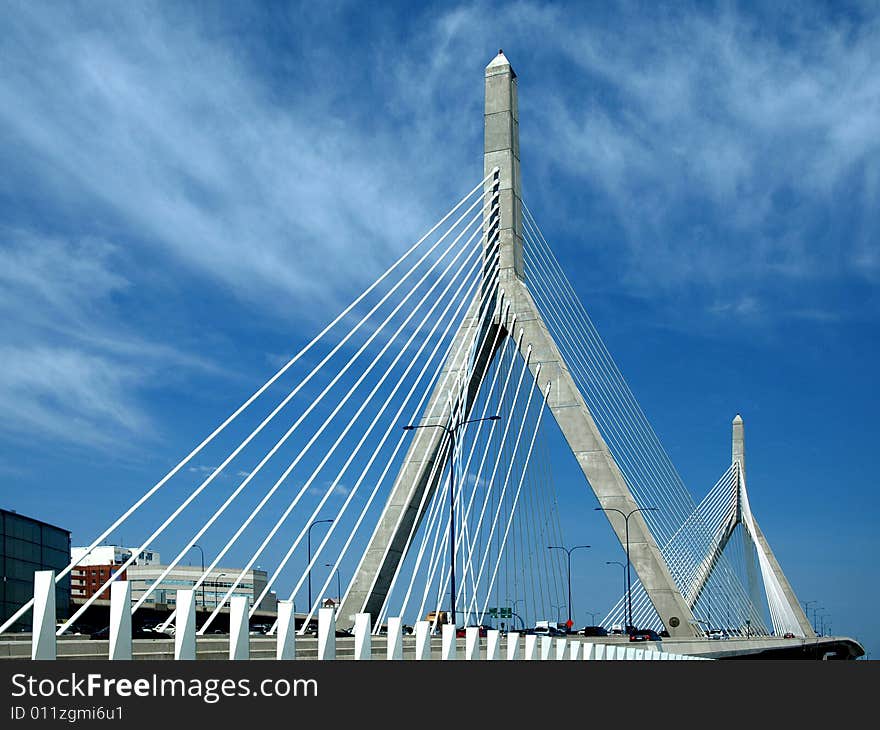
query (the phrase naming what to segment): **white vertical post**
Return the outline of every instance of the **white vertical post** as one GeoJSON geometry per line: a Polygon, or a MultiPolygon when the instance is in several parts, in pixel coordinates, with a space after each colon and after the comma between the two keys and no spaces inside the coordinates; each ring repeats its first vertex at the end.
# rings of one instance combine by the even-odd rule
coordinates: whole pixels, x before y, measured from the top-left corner
{"type": "Polygon", "coordinates": [[[402,619],[399,617],[392,617],[387,619],[387,660],[402,660],[403,656],[402,649],[402,619]]]}
{"type": "Polygon", "coordinates": [[[110,619],[108,656],[109,660],[132,660],[131,590],[129,581],[118,581],[111,582],[110,591],[111,604],[110,609],[110,619]]]}
{"type": "Polygon", "coordinates": [[[565,658],[566,648],[567,643],[565,639],[557,639],[555,643],[555,660],[561,660],[565,658]]]}
{"type": "Polygon", "coordinates": [[[634,655],[634,659],[637,660],[644,660],[644,653],[645,653],[644,649],[635,649],[634,655]]]}
{"type": "Polygon", "coordinates": [[[418,621],[415,625],[416,649],[415,660],[431,660],[431,622],[427,621],[418,621]]]}
{"type": "Polygon", "coordinates": [[[633,660],[636,658],[635,654],[636,650],[632,647],[627,647],[625,650],[625,657],[624,655],[625,660],[633,660]]]}
{"type": "Polygon", "coordinates": [[[292,600],[282,600],[278,602],[278,617],[276,631],[276,660],[292,660],[296,658],[296,648],[295,637],[296,633],[293,606],[292,600]]]}
{"type": "Polygon", "coordinates": [[[34,602],[32,612],[32,660],[56,660],[56,611],[55,570],[34,571],[34,602]]]}
{"type": "Polygon", "coordinates": [[[335,608],[320,608],[318,619],[318,660],[334,660],[336,657],[336,633],[335,608]]]}
{"type": "Polygon", "coordinates": [[[593,659],[598,660],[606,660],[606,646],[603,644],[595,644],[594,647],[593,659]]]}
{"type": "Polygon", "coordinates": [[[525,638],[525,653],[524,660],[538,660],[537,642],[538,636],[531,634],[527,634],[525,638]]]}
{"type": "Polygon", "coordinates": [[[232,596],[230,600],[230,623],[229,660],[249,660],[249,598],[245,596],[232,596]]]}
{"type": "Polygon", "coordinates": [[[486,660],[496,660],[499,658],[500,642],[500,630],[487,630],[487,641],[486,660]]]}
{"type": "Polygon", "coordinates": [[[584,660],[592,660],[596,659],[595,654],[596,645],[589,642],[582,643],[582,654],[584,660]]]}
{"type": "Polygon", "coordinates": [[[553,643],[553,639],[548,636],[541,636],[540,660],[549,660],[552,653],[553,643]]]}
{"type": "Polygon", "coordinates": [[[507,660],[519,660],[521,655],[519,641],[519,633],[515,632],[507,634],[507,660]]]}
{"type": "Polygon", "coordinates": [[[372,658],[371,645],[371,615],[368,613],[359,613],[355,615],[355,621],[353,629],[355,640],[355,649],[354,660],[369,660],[372,658]]]}
{"type": "Polygon", "coordinates": [[[442,647],[441,660],[455,660],[457,651],[456,634],[456,625],[451,623],[442,624],[442,647]]]}
{"type": "Polygon", "coordinates": [[[574,640],[570,642],[570,660],[576,660],[580,658],[581,643],[574,640]]]}
{"type": "Polygon", "coordinates": [[[465,649],[466,651],[465,656],[466,660],[476,660],[480,658],[480,646],[479,627],[473,626],[468,626],[465,631],[465,649]]]}
{"type": "Polygon", "coordinates": [[[196,622],[194,593],[193,589],[182,589],[176,591],[175,645],[175,660],[196,660],[196,622]]]}

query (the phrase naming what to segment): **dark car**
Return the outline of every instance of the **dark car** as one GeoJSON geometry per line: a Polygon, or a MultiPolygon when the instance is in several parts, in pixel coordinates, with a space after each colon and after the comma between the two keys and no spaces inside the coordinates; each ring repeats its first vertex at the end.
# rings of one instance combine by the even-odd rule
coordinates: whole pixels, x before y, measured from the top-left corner
{"type": "MultiPolygon", "coordinates": [[[[167,638],[166,634],[156,632],[142,627],[132,628],[131,639],[150,639],[167,638]]],[[[99,640],[109,640],[109,625],[90,634],[90,639],[99,640]]]]}
{"type": "Polygon", "coordinates": [[[600,626],[585,626],[577,632],[578,635],[587,636],[601,636],[603,637],[608,635],[608,631],[604,627],[600,626]]]}
{"type": "MultiPolygon", "coordinates": [[[[478,628],[479,630],[478,635],[481,637],[486,637],[488,630],[492,629],[492,626],[483,625],[468,628],[478,628]]],[[[464,638],[466,635],[466,627],[456,629],[456,637],[460,638],[464,638]]]]}
{"type": "Polygon", "coordinates": [[[629,636],[629,641],[633,642],[644,641],[660,641],[662,640],[660,636],[656,631],[649,629],[635,629],[630,631],[629,636]]]}

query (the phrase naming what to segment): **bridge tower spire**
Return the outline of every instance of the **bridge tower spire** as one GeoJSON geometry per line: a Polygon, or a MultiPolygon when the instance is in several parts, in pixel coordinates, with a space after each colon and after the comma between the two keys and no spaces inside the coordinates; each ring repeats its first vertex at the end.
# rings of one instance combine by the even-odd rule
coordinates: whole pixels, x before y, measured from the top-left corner
{"type": "MultiPolygon", "coordinates": [[[[466,419],[497,349],[486,344],[504,341],[496,333],[511,337],[533,374],[554,384],[547,404],[594,494],[606,513],[622,547],[628,543],[630,560],[650,600],[671,636],[693,637],[701,633],[690,609],[675,581],[659,547],[621,471],[603,437],[526,283],[523,248],[517,77],[502,51],[485,68],[484,161],[487,199],[494,201],[484,216],[485,246],[494,241],[493,227],[497,226],[499,246],[498,285],[510,310],[511,320],[494,319],[481,325],[478,300],[473,303],[456,336],[453,351],[464,353],[447,361],[424,413],[434,423],[453,423],[454,418],[466,419]],[[615,519],[616,512],[631,513],[627,535],[623,519],[615,519]],[[443,386],[447,372],[451,374],[452,387],[443,386]],[[516,332],[510,330],[510,321],[516,321],[516,332]],[[470,346],[455,349],[461,341],[470,346]]],[[[365,612],[378,615],[388,595],[393,576],[404,555],[406,536],[418,527],[444,472],[432,467],[449,459],[439,428],[425,430],[423,439],[413,439],[383,512],[340,609],[340,626],[352,625],[356,613],[365,612]]]]}
{"type": "Polygon", "coordinates": [[[497,186],[499,197],[500,218],[499,233],[499,278],[502,288],[511,277],[524,278],[521,179],[520,170],[517,77],[503,51],[499,50],[498,54],[488,65],[485,70],[484,153],[484,175],[488,176],[497,170],[494,180],[490,180],[486,185],[497,186]]]}

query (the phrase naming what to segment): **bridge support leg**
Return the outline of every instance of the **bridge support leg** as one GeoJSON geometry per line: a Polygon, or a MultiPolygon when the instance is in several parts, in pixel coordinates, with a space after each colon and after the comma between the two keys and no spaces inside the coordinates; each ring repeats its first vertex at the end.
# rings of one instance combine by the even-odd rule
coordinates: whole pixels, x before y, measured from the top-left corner
{"type": "Polygon", "coordinates": [[[530,634],[525,636],[525,651],[524,660],[538,660],[538,648],[537,643],[538,637],[530,634]]]}
{"type": "Polygon", "coordinates": [[[431,623],[427,621],[420,621],[415,624],[416,650],[415,660],[427,660],[431,659],[431,636],[430,631],[431,627],[431,623]]]}
{"type": "Polygon", "coordinates": [[[175,645],[175,660],[196,660],[196,620],[194,594],[193,589],[182,589],[176,591],[175,645]]]}
{"type": "Polygon", "coordinates": [[[56,656],[56,608],[55,571],[35,571],[34,576],[34,602],[32,612],[32,659],[39,660],[54,660],[56,656]]]}
{"type": "Polygon", "coordinates": [[[131,590],[129,581],[113,581],[110,586],[111,599],[108,655],[109,660],[132,660],[132,627],[131,604],[131,590]]]}
{"type": "Polygon", "coordinates": [[[500,631],[495,629],[487,631],[487,641],[486,660],[496,660],[499,658],[500,642],[500,631]]]}
{"type": "Polygon", "coordinates": [[[571,641],[569,644],[570,653],[569,651],[569,658],[572,660],[576,660],[580,659],[580,654],[581,646],[580,642],[576,641],[571,641]]]}
{"type": "Polygon", "coordinates": [[[336,656],[336,621],[334,608],[319,608],[318,629],[318,660],[334,660],[336,656]]]}
{"type": "Polygon", "coordinates": [[[233,596],[230,600],[230,621],[229,660],[249,660],[249,598],[245,596],[233,596]]]}
{"type": "Polygon", "coordinates": [[[466,637],[465,656],[466,660],[476,660],[480,658],[480,645],[479,628],[475,626],[470,626],[465,629],[466,637]]]}
{"type": "Polygon", "coordinates": [[[358,613],[355,617],[354,629],[355,643],[355,660],[369,660],[372,658],[371,645],[371,616],[367,613],[358,613]]]}
{"type": "Polygon", "coordinates": [[[519,660],[521,657],[521,649],[519,641],[520,635],[515,632],[507,634],[507,660],[519,660]]]}
{"type": "Polygon", "coordinates": [[[403,656],[402,651],[402,621],[400,617],[392,617],[387,619],[387,660],[402,660],[403,656]]]}
{"type": "Polygon", "coordinates": [[[456,631],[456,626],[453,624],[442,624],[442,647],[441,660],[455,660],[457,652],[456,631]]]}
{"type": "Polygon", "coordinates": [[[561,660],[565,658],[567,641],[564,639],[557,639],[555,643],[555,660],[561,660]]]}
{"type": "Polygon", "coordinates": [[[292,660],[296,658],[296,643],[295,636],[296,634],[293,607],[293,602],[290,600],[283,600],[278,602],[278,618],[276,630],[276,660],[292,660]]]}

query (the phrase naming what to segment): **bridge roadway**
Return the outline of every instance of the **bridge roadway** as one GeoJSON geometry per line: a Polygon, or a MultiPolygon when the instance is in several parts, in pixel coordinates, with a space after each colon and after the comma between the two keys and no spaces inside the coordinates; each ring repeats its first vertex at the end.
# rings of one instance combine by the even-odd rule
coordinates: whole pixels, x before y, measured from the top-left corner
{"type": "MultiPolygon", "coordinates": [[[[569,636],[567,640],[610,645],[621,645],[721,659],[854,659],[863,655],[864,651],[859,643],[848,637],[819,637],[815,639],[784,639],[773,637],[734,638],[721,640],[667,638],[661,641],[632,643],[624,637],[589,637],[569,636]]],[[[93,640],[79,636],[59,637],[57,645],[57,659],[107,659],[108,645],[107,640],[93,640]]],[[[133,639],[133,654],[136,659],[174,659],[174,638],[133,639]]],[[[198,638],[197,659],[222,660],[228,658],[228,635],[210,635],[198,638]]],[[[30,659],[30,634],[22,633],[0,640],[0,659],[30,659]]],[[[268,660],[275,658],[275,641],[273,637],[252,635],[250,645],[251,659],[268,660]]],[[[297,659],[317,659],[317,640],[313,636],[297,637],[297,659]]],[[[354,638],[339,635],[336,640],[337,659],[352,659],[354,652],[354,638]]],[[[372,642],[373,658],[384,659],[386,654],[386,640],[384,636],[374,636],[372,642]]],[[[415,654],[415,637],[406,635],[403,639],[404,659],[413,659],[415,654]]],[[[441,640],[436,636],[432,641],[432,657],[439,659],[441,651],[441,640]]],[[[464,659],[464,638],[458,640],[457,657],[464,659]]],[[[485,639],[481,639],[481,656],[485,658],[485,639]]],[[[506,641],[502,641],[501,656],[506,656],[506,641]]],[[[521,653],[524,640],[521,636],[521,653]]]]}

